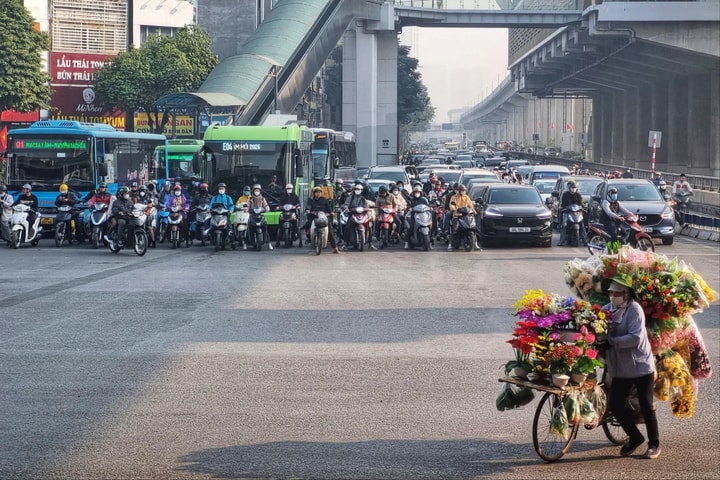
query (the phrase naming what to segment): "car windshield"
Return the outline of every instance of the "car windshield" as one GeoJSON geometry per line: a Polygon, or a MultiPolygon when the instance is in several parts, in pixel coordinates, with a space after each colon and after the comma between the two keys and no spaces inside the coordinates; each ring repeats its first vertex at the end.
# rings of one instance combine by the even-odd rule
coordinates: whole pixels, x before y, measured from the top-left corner
{"type": "Polygon", "coordinates": [[[628,184],[624,185],[620,184],[621,185],[615,185],[618,189],[618,201],[662,201],[658,190],[652,184],[628,184]]]}
{"type": "Polygon", "coordinates": [[[489,192],[488,199],[488,204],[541,204],[542,201],[537,191],[531,188],[503,188],[501,189],[494,189],[489,192]]]}
{"type": "Polygon", "coordinates": [[[603,180],[599,178],[597,180],[593,179],[589,179],[575,180],[578,190],[582,194],[591,194],[595,189],[600,182],[603,180]]]}
{"type": "Polygon", "coordinates": [[[451,183],[451,184],[457,182],[462,172],[461,170],[453,171],[447,171],[437,172],[433,172],[434,176],[435,175],[444,182],[451,183]]]}
{"type": "Polygon", "coordinates": [[[534,185],[540,193],[552,193],[556,184],[556,180],[536,180],[534,185]]]}
{"type": "Polygon", "coordinates": [[[369,175],[369,179],[373,179],[386,180],[394,182],[400,181],[407,182],[407,178],[404,171],[391,170],[389,171],[375,170],[371,170],[369,175]]]}

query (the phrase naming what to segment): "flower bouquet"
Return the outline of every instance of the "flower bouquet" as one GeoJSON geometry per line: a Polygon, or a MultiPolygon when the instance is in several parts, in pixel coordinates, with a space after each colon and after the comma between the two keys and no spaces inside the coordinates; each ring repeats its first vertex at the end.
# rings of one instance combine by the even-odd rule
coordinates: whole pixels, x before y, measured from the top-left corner
{"type": "Polygon", "coordinates": [[[604,363],[598,359],[598,351],[592,347],[596,340],[595,335],[587,330],[587,328],[583,326],[578,334],[576,334],[575,342],[576,350],[580,348],[580,353],[570,368],[571,373],[583,374],[587,375],[595,372],[597,367],[603,367],[604,363]]]}

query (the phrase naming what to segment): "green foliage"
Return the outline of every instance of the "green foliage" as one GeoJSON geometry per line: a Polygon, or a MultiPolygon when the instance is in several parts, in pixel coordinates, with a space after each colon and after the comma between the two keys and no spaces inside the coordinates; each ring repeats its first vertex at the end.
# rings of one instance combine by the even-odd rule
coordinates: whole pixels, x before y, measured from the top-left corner
{"type": "Polygon", "coordinates": [[[212,51],[210,37],[197,26],[188,26],[178,31],[174,36],[152,36],[139,48],[133,48],[120,54],[112,61],[107,61],[103,67],[96,72],[94,77],[96,91],[107,107],[114,107],[126,111],[141,109],[148,113],[148,119],[150,130],[160,134],[170,118],[166,110],[160,119],[160,113],[154,104],[157,99],[168,93],[197,90],[219,61],[212,51]]]}
{"type": "Polygon", "coordinates": [[[43,67],[41,53],[49,49],[49,40],[47,34],[34,30],[34,20],[24,6],[22,0],[2,0],[0,10],[0,43],[2,47],[0,57],[0,110],[13,109],[22,112],[32,111],[38,108],[49,109],[51,96],[50,77],[43,67]]]}

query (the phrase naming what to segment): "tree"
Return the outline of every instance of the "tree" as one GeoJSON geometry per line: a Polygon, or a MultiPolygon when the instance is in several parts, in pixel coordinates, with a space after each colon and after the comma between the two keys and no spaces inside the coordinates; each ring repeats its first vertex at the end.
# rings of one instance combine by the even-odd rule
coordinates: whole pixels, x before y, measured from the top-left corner
{"type": "Polygon", "coordinates": [[[50,85],[50,77],[42,65],[42,52],[49,50],[50,43],[48,37],[45,33],[35,30],[34,25],[35,21],[20,0],[3,0],[0,10],[0,43],[2,50],[0,57],[0,111],[12,109],[22,112],[32,111],[38,108],[49,109],[52,92],[50,85]]]}
{"type": "Polygon", "coordinates": [[[164,95],[175,92],[197,90],[218,62],[218,57],[212,53],[210,37],[197,26],[187,26],[177,31],[173,37],[156,35],[152,36],[139,48],[132,47],[112,60],[108,60],[94,75],[95,89],[107,107],[115,107],[126,112],[141,109],[147,113],[150,132],[161,133],[168,122],[170,113],[167,109],[160,109],[154,105],[155,101],[164,95]]]}
{"type": "MultiPolygon", "coordinates": [[[[413,130],[424,130],[426,125],[431,121],[435,113],[435,109],[431,104],[426,88],[422,81],[422,77],[418,69],[418,60],[409,56],[409,46],[398,45],[398,61],[397,84],[398,91],[397,102],[397,117],[398,125],[407,132],[413,130]]],[[[332,60],[326,70],[326,76],[325,89],[327,102],[332,110],[341,114],[342,100],[342,46],[337,46],[328,58],[332,60]]]]}

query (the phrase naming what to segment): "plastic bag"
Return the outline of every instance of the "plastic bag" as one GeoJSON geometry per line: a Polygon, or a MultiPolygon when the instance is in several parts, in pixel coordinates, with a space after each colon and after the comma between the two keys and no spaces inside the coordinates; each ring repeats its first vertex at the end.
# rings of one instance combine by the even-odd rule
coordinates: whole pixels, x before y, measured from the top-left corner
{"type": "Polygon", "coordinates": [[[688,335],[687,339],[690,352],[690,359],[689,366],[691,376],[696,379],[710,378],[712,371],[707,349],[696,323],[692,321],[688,329],[688,335]]]}
{"type": "Polygon", "coordinates": [[[581,419],[579,396],[581,394],[578,392],[572,392],[564,397],[563,402],[565,406],[567,418],[568,422],[575,424],[580,423],[581,419]]]}
{"type": "Polygon", "coordinates": [[[602,385],[596,385],[593,389],[587,392],[586,396],[588,400],[592,405],[596,415],[596,418],[594,422],[589,422],[591,425],[596,426],[605,414],[607,407],[607,395],[602,385]]]}
{"type": "Polygon", "coordinates": [[[500,411],[515,409],[519,408],[531,402],[534,398],[534,392],[529,388],[509,383],[504,383],[500,393],[496,400],[496,408],[500,411]]]}
{"type": "Polygon", "coordinates": [[[563,402],[558,402],[553,412],[552,418],[550,424],[550,432],[561,436],[567,440],[569,425],[566,413],[566,409],[563,402]]]}
{"type": "Polygon", "coordinates": [[[581,395],[579,399],[580,411],[580,419],[581,423],[586,425],[597,426],[599,419],[598,415],[592,403],[587,396],[581,395]]]}

